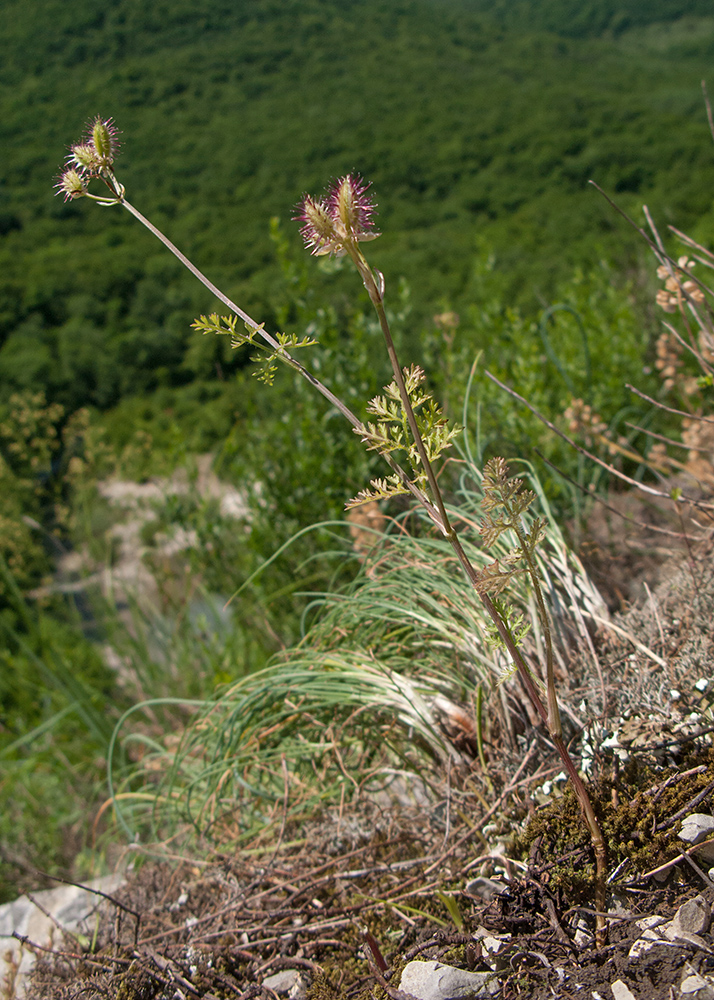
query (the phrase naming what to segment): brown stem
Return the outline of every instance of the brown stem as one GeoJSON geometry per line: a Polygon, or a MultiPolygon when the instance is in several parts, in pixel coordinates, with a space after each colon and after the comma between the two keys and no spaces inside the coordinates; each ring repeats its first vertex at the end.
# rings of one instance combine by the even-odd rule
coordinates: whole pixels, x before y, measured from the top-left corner
{"type": "Polygon", "coordinates": [[[441,517],[441,529],[448,538],[451,527],[443,499],[421,435],[406,387],[401,367],[399,363],[386,314],[382,295],[370,267],[358,248],[354,246],[351,256],[358,269],[378,316],[388,354],[405,415],[425,474],[427,478],[433,499],[441,517]]]}
{"type": "MultiPolygon", "coordinates": [[[[518,649],[509,630],[490,597],[483,587],[476,571],[465,552],[456,532],[450,522],[438,484],[421,437],[406,389],[383,304],[383,297],[372,272],[356,245],[352,256],[359,271],[378,315],[404,410],[436,504],[443,519],[443,531],[452,546],[463,569],[483,603],[515,665],[522,683],[537,712],[546,726],[568,774],[589,830],[596,863],[595,886],[596,921],[596,943],[598,947],[604,946],[606,934],[605,912],[607,861],[606,843],[587,791],[562,737],[555,684],[548,619],[540,588],[536,580],[536,593],[540,614],[547,633],[547,690],[548,710],[544,705],[530,671],[518,649]]],[[[533,581],[536,572],[525,546],[521,545],[529,563],[530,576],[533,581]]]]}
{"type": "MultiPolygon", "coordinates": [[[[432,520],[448,539],[463,569],[485,607],[516,666],[521,681],[539,716],[550,732],[549,714],[544,705],[532,676],[516,645],[510,632],[488,594],[483,589],[476,571],[468,558],[450,521],[438,483],[426,451],[406,389],[384,308],[382,295],[372,272],[355,243],[350,251],[377,312],[407,420],[433,496],[433,502],[410,481],[405,471],[387,454],[383,456],[409,491],[424,507],[432,520]]],[[[359,433],[363,428],[361,421],[325,386],[297,361],[280,348],[279,343],[212,283],[170,240],[125,199],[123,188],[119,185],[115,188],[116,200],[163,243],[198,280],[274,349],[279,350],[289,363],[341,413],[359,433]]],[[[551,736],[573,785],[590,832],[596,859],[596,874],[597,944],[604,945],[605,927],[606,845],[586,789],[560,734],[551,732],[551,736]]]]}
{"type": "Polygon", "coordinates": [[[548,726],[551,736],[562,736],[562,729],[555,685],[554,662],[550,621],[543,597],[537,570],[523,530],[517,518],[513,521],[513,529],[516,533],[523,557],[526,562],[528,574],[534,590],[538,607],[538,613],[543,631],[546,654],[546,687],[548,707],[548,726]]]}
{"type": "MultiPolygon", "coordinates": [[[[210,291],[273,349],[277,351],[289,364],[344,416],[358,433],[363,432],[363,424],[353,412],[326,386],[279,344],[277,340],[227,296],[196,267],[177,247],[122,195],[117,195],[117,203],[121,205],[143,225],[210,291]]],[[[433,522],[440,526],[440,512],[423,492],[414,485],[408,475],[390,455],[383,456],[392,469],[398,476],[402,484],[427,511],[433,522]]]]}

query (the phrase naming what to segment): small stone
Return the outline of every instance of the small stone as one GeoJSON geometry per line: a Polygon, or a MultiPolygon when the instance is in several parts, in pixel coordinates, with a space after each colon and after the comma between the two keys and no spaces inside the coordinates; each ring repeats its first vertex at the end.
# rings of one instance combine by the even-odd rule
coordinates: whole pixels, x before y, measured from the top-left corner
{"type": "Polygon", "coordinates": [[[659,915],[654,914],[640,919],[635,922],[635,926],[639,929],[645,931],[650,930],[665,923],[665,918],[659,915]]]}
{"type": "Polygon", "coordinates": [[[711,910],[709,905],[702,895],[698,895],[680,906],[667,931],[667,936],[674,938],[684,933],[698,935],[705,934],[709,926],[711,915],[711,910]]]}
{"type": "Polygon", "coordinates": [[[463,891],[470,896],[481,899],[488,902],[496,896],[507,891],[507,887],[504,883],[485,877],[477,877],[470,881],[466,884],[463,891]]]}
{"type": "Polygon", "coordinates": [[[618,979],[609,985],[612,992],[614,1000],[638,1000],[629,988],[623,981],[618,979]]]}
{"type": "Polygon", "coordinates": [[[480,938],[480,942],[483,952],[483,957],[486,963],[494,970],[505,967],[505,960],[496,958],[510,943],[511,935],[507,934],[501,937],[497,937],[486,935],[480,938]]]}
{"type": "Polygon", "coordinates": [[[681,1000],[714,1000],[714,982],[695,973],[686,977],[682,982],[680,988],[680,996],[681,1000]]]}
{"type": "Polygon", "coordinates": [[[466,1000],[491,996],[499,991],[499,983],[493,973],[470,972],[446,965],[434,960],[408,962],[402,973],[399,989],[421,1000],[466,1000]]]}
{"type": "Polygon", "coordinates": [[[662,916],[654,915],[637,921],[636,926],[644,932],[631,946],[628,953],[628,957],[633,960],[637,960],[641,955],[657,945],[668,945],[672,942],[663,937],[663,929],[667,924],[662,916]]]}
{"type": "Polygon", "coordinates": [[[305,984],[299,971],[292,969],[286,969],[278,972],[266,978],[263,982],[263,986],[278,994],[290,996],[291,1000],[298,1000],[298,998],[306,996],[305,984]]]}
{"type": "Polygon", "coordinates": [[[695,684],[694,686],[697,691],[701,693],[706,693],[709,687],[709,680],[705,678],[700,678],[695,684]]]}
{"type": "Polygon", "coordinates": [[[674,940],[687,943],[695,947],[699,951],[707,951],[711,952],[709,946],[702,936],[684,931],[679,931],[674,940]]]}
{"type": "Polygon", "coordinates": [[[586,920],[582,916],[578,921],[574,936],[574,942],[577,948],[581,949],[591,946],[594,940],[594,936],[586,920]]]}
{"type": "Polygon", "coordinates": [[[682,840],[690,844],[696,844],[714,835],[714,819],[711,815],[700,813],[693,813],[686,817],[682,822],[682,827],[678,837],[682,840]]]}

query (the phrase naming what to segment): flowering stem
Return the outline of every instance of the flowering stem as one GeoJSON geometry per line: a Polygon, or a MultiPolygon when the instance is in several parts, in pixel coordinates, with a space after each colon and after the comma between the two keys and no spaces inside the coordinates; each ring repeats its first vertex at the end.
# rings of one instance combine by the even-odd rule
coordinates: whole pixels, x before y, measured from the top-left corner
{"type": "Polygon", "coordinates": [[[515,518],[513,522],[513,529],[517,537],[519,544],[535,594],[539,617],[543,631],[544,642],[546,654],[546,688],[548,707],[548,729],[553,738],[563,735],[557,699],[555,683],[553,650],[549,616],[544,601],[538,573],[535,563],[519,518],[515,518]]]}
{"type": "MultiPolygon", "coordinates": [[[[316,254],[337,252],[349,254],[358,270],[379,318],[402,407],[431,497],[416,485],[388,451],[382,455],[405,489],[421,504],[435,524],[449,541],[462,568],[483,603],[515,665],[526,692],[550,734],[567,771],[589,827],[596,860],[597,944],[604,943],[606,846],[586,789],[562,738],[556,698],[549,624],[536,570],[521,531],[516,530],[536,591],[539,613],[544,625],[548,655],[547,673],[548,711],[544,706],[536,685],[509,628],[485,588],[482,580],[470,561],[450,520],[409,396],[392,337],[384,305],[384,284],[382,276],[372,271],[358,246],[359,241],[374,239],[378,235],[371,230],[371,215],[375,207],[366,193],[368,184],[347,176],[334,187],[328,203],[306,197],[302,203],[303,236],[316,254]]],[[[125,199],[125,190],[114,174],[113,164],[118,148],[118,133],[112,121],[98,118],[90,126],[86,142],[72,147],[70,166],[57,182],[58,192],[70,199],[87,196],[103,206],[120,205],[151,232],[203,285],[236,315],[278,355],[322,394],[348,421],[362,437],[366,432],[364,425],[350,409],[287,351],[284,346],[223,293],[159,230],[125,199]],[[88,181],[93,178],[101,179],[109,189],[110,197],[98,197],[88,192],[88,181]]]]}
{"type": "MultiPolygon", "coordinates": [[[[246,325],[256,333],[320,393],[344,416],[358,433],[363,432],[363,424],[353,412],[326,386],[279,344],[277,340],[227,296],[212,282],[157,228],[139,211],[123,195],[114,202],[121,205],[144,226],[210,291],[229,309],[241,318],[246,325]]],[[[441,513],[423,492],[414,485],[407,473],[390,455],[384,455],[386,460],[392,469],[399,477],[402,484],[427,511],[434,522],[439,524],[441,513]]]]}
{"type": "Polygon", "coordinates": [[[384,306],[383,296],[378,286],[373,273],[359,249],[355,246],[349,251],[358,269],[378,316],[401,401],[418,454],[429,484],[432,496],[439,513],[439,521],[435,521],[447,538],[452,529],[446,508],[413,411],[397,356],[384,306]]]}
{"type": "Polygon", "coordinates": [[[550,625],[535,567],[521,528],[515,528],[521,549],[526,559],[529,575],[534,586],[539,613],[545,636],[547,666],[546,686],[548,709],[543,703],[537,687],[506,623],[490,597],[467,555],[449,518],[439,486],[425,447],[407,391],[385,311],[382,289],[356,243],[348,243],[346,247],[360,274],[378,316],[404,411],[440,518],[436,522],[450,543],[459,562],[493,622],[516,668],[523,686],[537,713],[546,727],[567,772],[589,830],[596,863],[595,886],[596,942],[599,947],[604,946],[606,929],[605,918],[607,860],[606,843],[587,791],[563,739],[556,693],[550,625]]]}

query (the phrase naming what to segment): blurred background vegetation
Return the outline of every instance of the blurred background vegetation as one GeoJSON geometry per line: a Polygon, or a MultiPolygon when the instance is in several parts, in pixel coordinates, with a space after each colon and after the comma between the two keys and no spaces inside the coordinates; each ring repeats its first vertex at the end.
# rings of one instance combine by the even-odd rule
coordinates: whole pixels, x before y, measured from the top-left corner
{"type": "MultiPolygon", "coordinates": [[[[659,399],[666,392],[653,365],[658,334],[653,268],[644,244],[587,183],[592,177],[642,224],[642,206],[710,246],[714,215],[712,149],[699,85],[714,57],[714,22],[710,0],[392,0],[174,0],[170,3],[7,0],[0,10],[0,620],[3,632],[0,716],[0,899],[37,882],[36,869],[68,872],[90,842],[86,807],[105,798],[104,767],[115,720],[140,697],[203,697],[300,639],[307,592],[346,584],[359,564],[349,540],[343,521],[343,506],[379,468],[346,426],[287,370],[269,390],[252,379],[248,355],[189,330],[194,316],[217,308],[206,291],[123,211],[58,199],[51,188],[67,148],[93,115],[112,116],[124,135],[117,171],[130,199],[234,299],[268,327],[317,337],[310,364],[357,412],[388,376],[376,326],[355,277],[341,262],[306,259],[292,214],[302,192],[319,193],[331,178],[356,169],[372,182],[382,236],[368,256],[387,276],[388,301],[402,359],[424,363],[436,394],[460,420],[472,362],[480,356],[468,418],[485,452],[533,458],[536,449],[584,488],[601,485],[600,476],[480,376],[489,367],[557,423],[574,396],[593,406],[615,440],[637,444],[627,422],[645,426],[653,417],[624,387],[628,380],[659,399]],[[241,487],[250,511],[250,530],[239,529],[191,480],[183,499],[160,502],[141,535],[153,570],[175,581],[163,594],[164,647],[135,606],[130,630],[106,595],[52,586],[58,555],[88,548],[92,569],[114,558],[111,526],[117,519],[96,487],[110,473],[139,481],[186,467],[209,451],[218,476],[241,487]],[[196,540],[179,558],[162,562],[154,536],[179,526],[196,540]],[[121,678],[98,651],[107,644],[124,657],[121,678]],[[225,616],[213,613],[246,580],[250,582],[225,616]]],[[[548,494],[564,522],[578,512],[579,493],[542,465],[548,494]]],[[[162,708],[154,726],[179,726],[186,710],[162,708]]]]}

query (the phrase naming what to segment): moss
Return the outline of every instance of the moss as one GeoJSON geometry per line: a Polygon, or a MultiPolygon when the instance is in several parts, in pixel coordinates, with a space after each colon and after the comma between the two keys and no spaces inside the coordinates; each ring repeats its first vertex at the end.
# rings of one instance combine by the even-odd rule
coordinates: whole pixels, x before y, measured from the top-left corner
{"type": "Polygon", "coordinates": [[[133,963],[122,976],[115,996],[117,1000],[153,1000],[162,989],[161,984],[137,964],[133,963]]]}
{"type": "Polygon", "coordinates": [[[314,977],[310,985],[307,990],[307,1000],[339,1000],[340,992],[332,982],[327,974],[323,972],[318,972],[314,977]]]}
{"type": "MultiPolygon", "coordinates": [[[[608,844],[608,865],[611,870],[627,858],[627,878],[634,872],[644,873],[671,860],[680,850],[676,838],[678,823],[666,826],[668,820],[687,807],[709,783],[714,762],[714,749],[693,747],[682,759],[679,767],[658,768],[633,754],[624,771],[612,773],[590,788],[591,798],[608,844]],[[706,771],[677,778],[679,774],[701,765],[705,765],[706,771]]],[[[538,809],[528,822],[524,831],[515,837],[513,847],[515,857],[527,860],[537,845],[537,863],[548,871],[550,888],[564,889],[573,903],[591,899],[594,866],[589,834],[573,791],[568,788],[562,796],[538,809]],[[582,855],[572,852],[585,851],[585,864],[582,855]]],[[[691,810],[703,808],[701,803],[691,810]]]]}

